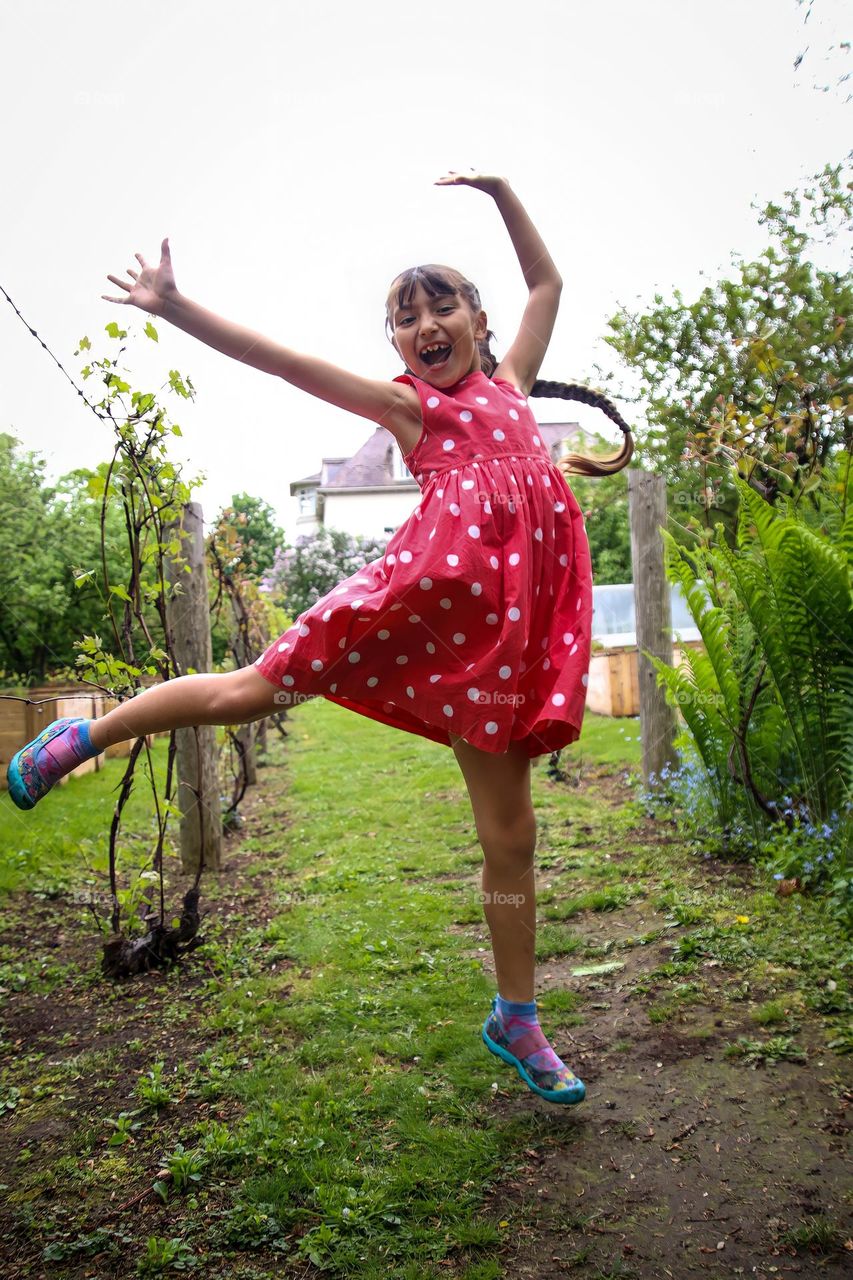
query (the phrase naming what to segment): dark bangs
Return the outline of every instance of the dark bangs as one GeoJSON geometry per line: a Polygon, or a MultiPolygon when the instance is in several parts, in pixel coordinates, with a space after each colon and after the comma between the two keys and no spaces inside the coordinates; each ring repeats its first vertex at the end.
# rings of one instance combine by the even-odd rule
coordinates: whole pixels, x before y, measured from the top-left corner
{"type": "Polygon", "coordinates": [[[418,286],[422,286],[428,297],[432,298],[448,295],[462,296],[471,305],[479,309],[479,296],[475,301],[470,295],[477,292],[457,270],[435,264],[429,264],[410,268],[398,275],[386,304],[386,328],[393,331],[393,313],[394,307],[404,308],[410,306],[418,286]]]}

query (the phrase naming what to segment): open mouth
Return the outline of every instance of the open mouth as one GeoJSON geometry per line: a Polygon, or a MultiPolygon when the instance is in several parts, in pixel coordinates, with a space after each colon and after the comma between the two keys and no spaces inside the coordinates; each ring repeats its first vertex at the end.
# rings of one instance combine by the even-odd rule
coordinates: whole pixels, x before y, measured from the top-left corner
{"type": "Polygon", "coordinates": [[[431,344],[420,352],[420,360],[431,367],[435,367],[446,362],[449,358],[451,354],[451,347],[446,344],[431,344]]]}

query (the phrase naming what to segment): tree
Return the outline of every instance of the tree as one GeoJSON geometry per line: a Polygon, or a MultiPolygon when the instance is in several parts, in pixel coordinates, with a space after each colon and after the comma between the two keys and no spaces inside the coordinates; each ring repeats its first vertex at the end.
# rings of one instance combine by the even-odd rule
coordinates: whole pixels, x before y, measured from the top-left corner
{"type": "MultiPolygon", "coordinates": [[[[44,477],[45,461],[33,452],[23,452],[16,437],[0,433],[0,664],[6,673],[26,680],[42,674],[54,653],[55,638],[50,621],[64,612],[63,591],[58,587],[64,571],[61,556],[50,535],[50,507],[53,494],[44,477]]],[[[70,655],[70,644],[62,660],[68,662],[70,655]]]]}
{"type": "MultiPolygon", "coordinates": [[[[824,48],[822,62],[830,64],[830,71],[820,73],[834,78],[834,83],[812,84],[813,89],[826,94],[833,88],[844,93],[845,104],[851,101],[853,94],[841,87],[850,82],[849,58],[851,47],[851,40],[839,40],[837,44],[833,43],[824,48]]],[[[800,7],[806,6],[803,24],[805,29],[811,16],[815,0],[796,0],[800,7]]],[[[794,59],[793,70],[798,70],[810,49],[810,44],[794,59]]],[[[818,23],[822,13],[819,9],[818,23]]]]}
{"type": "Polygon", "coordinates": [[[704,841],[719,827],[725,846],[770,855],[786,876],[795,868],[812,888],[824,883],[849,914],[848,884],[844,870],[829,869],[837,852],[841,865],[851,846],[853,672],[849,660],[853,635],[851,559],[853,552],[853,285],[849,274],[817,266],[818,250],[853,228],[853,183],[840,166],[826,168],[804,192],[788,191],[784,202],[767,204],[760,217],[774,241],[755,263],[735,259],[736,278],[708,288],[690,305],[676,292],[674,306],[657,297],[649,315],[614,317],[609,341],[637,374],[649,407],[641,444],[648,462],[668,478],[670,489],[670,522],[680,540],[665,536],[669,577],[681,585],[704,642],[704,652],[686,652],[679,671],[657,661],[658,675],[682,713],[704,773],[695,785],[689,751],[671,785],[683,787],[684,811],[704,841]],[[810,855],[822,842],[829,851],[825,862],[810,855]],[[674,518],[676,506],[686,512],[683,524],[674,518]]]}
{"type": "Polygon", "coordinates": [[[285,541],[285,531],[276,523],[275,510],[266,500],[244,493],[232,495],[231,506],[222,509],[215,523],[219,525],[224,521],[232,520],[236,523],[241,550],[237,567],[244,574],[257,581],[265,577],[273,567],[277,550],[285,541]]]}
{"type": "MultiPolygon", "coordinates": [[[[117,503],[109,503],[104,510],[103,549],[101,543],[102,497],[109,467],[109,463],[101,463],[93,470],[81,468],[62,476],[57,483],[52,502],[52,525],[57,545],[61,548],[65,569],[66,605],[62,623],[69,650],[76,655],[71,643],[82,635],[101,633],[109,640],[105,624],[107,609],[102,583],[104,563],[110,583],[124,583],[130,575],[131,562],[125,523],[117,503]]],[[[149,603],[142,612],[149,630],[157,626],[156,608],[149,603]]],[[[134,632],[138,648],[142,640],[141,630],[137,627],[134,632]]]]}
{"type": "MultiPolygon", "coordinates": [[[[45,482],[45,460],[34,451],[24,451],[14,436],[0,433],[0,667],[6,675],[30,684],[44,680],[47,674],[74,667],[77,655],[73,642],[82,634],[101,630],[105,607],[93,570],[100,562],[100,502],[94,498],[90,487],[105,470],[105,464],[96,472],[80,469],[60,478],[54,486],[45,482]]],[[[107,563],[113,581],[124,579],[128,563],[121,519],[116,511],[111,511],[105,527],[107,563]]]]}
{"type": "Polygon", "coordinates": [[[834,450],[853,447],[853,400],[850,383],[853,360],[853,286],[849,272],[835,272],[818,267],[808,255],[853,228],[853,187],[850,170],[827,165],[804,192],[786,191],[784,202],[767,204],[758,220],[770,231],[771,243],[756,262],[747,262],[733,255],[735,276],[708,287],[690,304],[677,289],[672,304],[656,293],[653,308],[645,314],[631,314],[624,308],[608,322],[612,333],[606,339],[639,379],[639,395],[647,402],[647,429],[637,432],[646,465],[663,473],[688,522],[711,526],[709,507],[731,528],[737,501],[730,471],[731,463],[767,501],[806,489],[834,450]]]}

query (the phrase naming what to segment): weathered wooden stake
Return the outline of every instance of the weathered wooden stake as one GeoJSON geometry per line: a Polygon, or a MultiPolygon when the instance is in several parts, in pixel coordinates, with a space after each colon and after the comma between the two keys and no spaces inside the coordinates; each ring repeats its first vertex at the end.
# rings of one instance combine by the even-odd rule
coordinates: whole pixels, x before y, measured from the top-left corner
{"type": "Polygon", "coordinates": [[[672,664],[672,630],[670,590],[664,567],[663,544],[659,529],[667,525],[665,478],[637,468],[628,470],[629,513],[635,606],[643,777],[648,787],[653,774],[658,776],[665,763],[675,763],[676,756],[674,748],[675,718],[673,709],[667,704],[664,690],[658,687],[655,669],[642,650],[648,651],[668,664],[672,664]]]}
{"type": "MultiPolygon", "coordinates": [[[[179,783],[177,800],[181,813],[181,869],[188,874],[196,874],[203,856],[205,869],[218,871],[221,867],[222,830],[219,771],[215,726],[203,726],[176,730],[177,763],[179,783]]],[[[169,598],[167,612],[177,659],[183,674],[210,672],[213,664],[201,504],[192,501],[184,506],[181,524],[191,535],[181,540],[181,552],[189,571],[177,569],[173,561],[166,561],[169,583],[181,583],[181,594],[169,598]]]]}

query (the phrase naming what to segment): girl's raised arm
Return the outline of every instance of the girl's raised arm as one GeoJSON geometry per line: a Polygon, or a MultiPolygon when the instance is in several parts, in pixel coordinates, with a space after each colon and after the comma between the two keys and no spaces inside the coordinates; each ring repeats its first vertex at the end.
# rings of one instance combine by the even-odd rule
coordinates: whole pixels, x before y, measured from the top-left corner
{"type": "Polygon", "coordinates": [[[282,378],[310,394],[384,426],[396,435],[399,426],[420,422],[421,411],[417,391],[405,384],[364,378],[319,359],[292,351],[254,331],[231,322],[202,307],[180,293],[176,286],[167,237],[162,243],[160,265],[154,269],[138,252],[134,255],[142,268],[141,273],[129,268],[132,285],[112,274],[106,277],[125,292],[125,297],[102,296],[106,301],[132,305],[163,318],[213,348],[245,364],[282,378]]]}
{"type": "Polygon", "coordinates": [[[492,196],[504,220],[529,290],[529,298],[523,314],[519,332],[494,374],[506,379],[527,394],[535,381],[549,344],[557,314],[562,286],[562,280],[541,238],[520,201],[505,178],[473,172],[467,175],[451,171],[435,185],[469,185],[492,196]]]}

